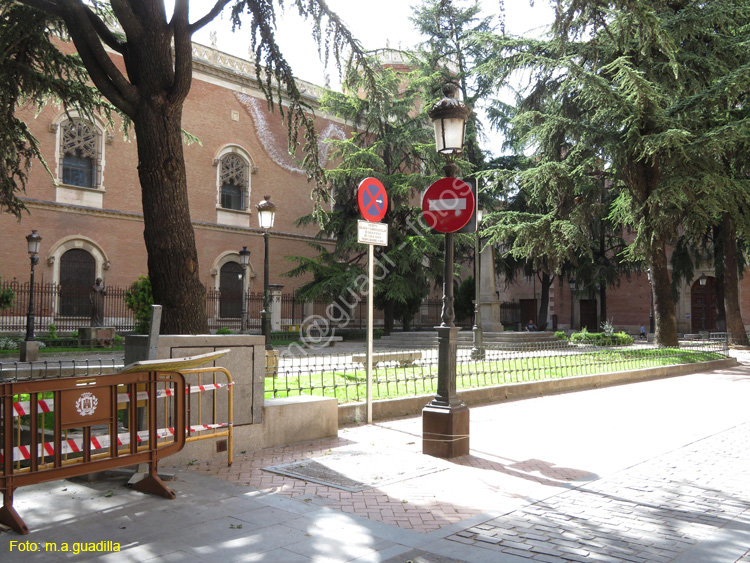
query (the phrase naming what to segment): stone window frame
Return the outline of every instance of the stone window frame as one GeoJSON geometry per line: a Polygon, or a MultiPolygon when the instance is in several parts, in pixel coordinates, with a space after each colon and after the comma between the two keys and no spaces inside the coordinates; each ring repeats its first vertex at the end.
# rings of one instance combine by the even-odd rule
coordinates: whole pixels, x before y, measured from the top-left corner
{"type": "Polygon", "coordinates": [[[251,210],[250,206],[252,190],[252,175],[256,174],[258,169],[249,153],[239,145],[226,145],[217,153],[212,163],[216,168],[216,209],[231,213],[250,214],[251,210]],[[243,204],[241,209],[228,208],[222,206],[222,189],[224,177],[228,174],[232,174],[233,170],[227,170],[224,165],[225,160],[229,157],[239,158],[246,166],[244,173],[246,177],[243,194],[243,204]]]}
{"type": "Polygon", "coordinates": [[[99,192],[105,192],[104,177],[106,162],[106,145],[114,143],[114,136],[107,129],[105,124],[95,117],[93,121],[86,117],[80,115],[76,112],[61,112],[50,124],[50,131],[56,133],[55,154],[56,159],[55,174],[55,182],[57,186],[78,190],[91,190],[99,192]],[[64,145],[65,141],[65,126],[72,121],[78,121],[83,123],[94,130],[95,137],[93,150],[94,154],[94,180],[91,186],[80,186],[72,184],[68,184],[63,181],[63,163],[65,155],[64,145]]]}

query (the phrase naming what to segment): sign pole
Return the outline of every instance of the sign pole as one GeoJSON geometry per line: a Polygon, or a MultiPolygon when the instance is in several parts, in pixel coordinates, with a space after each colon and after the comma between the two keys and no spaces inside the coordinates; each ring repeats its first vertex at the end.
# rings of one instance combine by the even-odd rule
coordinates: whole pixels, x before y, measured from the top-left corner
{"type": "Polygon", "coordinates": [[[387,246],[388,226],[379,222],[384,218],[388,208],[388,195],[382,183],[375,178],[369,177],[361,181],[358,188],[357,196],[358,206],[364,221],[358,221],[358,242],[368,245],[368,292],[366,354],[366,412],[367,424],[372,424],[372,372],[373,350],[374,295],[374,245],[387,246]]]}
{"type": "Polygon", "coordinates": [[[368,244],[368,287],[367,330],[366,374],[366,408],[367,424],[372,424],[372,366],[373,344],[373,325],[374,317],[373,313],[374,301],[374,244],[368,244]]]}

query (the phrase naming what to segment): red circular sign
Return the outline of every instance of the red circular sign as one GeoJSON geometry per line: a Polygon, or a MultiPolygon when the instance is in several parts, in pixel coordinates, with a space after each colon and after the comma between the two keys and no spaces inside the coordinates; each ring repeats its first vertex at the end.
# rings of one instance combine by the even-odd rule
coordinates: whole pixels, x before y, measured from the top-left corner
{"type": "Polygon", "coordinates": [[[386,191],[382,183],[375,178],[370,177],[363,180],[359,185],[357,196],[359,209],[364,219],[371,222],[380,222],[383,218],[387,210],[388,204],[388,199],[386,191]]]}
{"type": "Polygon", "coordinates": [[[470,220],[474,212],[475,204],[475,198],[469,185],[461,180],[454,178],[442,178],[431,185],[424,194],[422,204],[423,215],[429,226],[435,230],[445,233],[455,232],[465,226],[470,220]]]}

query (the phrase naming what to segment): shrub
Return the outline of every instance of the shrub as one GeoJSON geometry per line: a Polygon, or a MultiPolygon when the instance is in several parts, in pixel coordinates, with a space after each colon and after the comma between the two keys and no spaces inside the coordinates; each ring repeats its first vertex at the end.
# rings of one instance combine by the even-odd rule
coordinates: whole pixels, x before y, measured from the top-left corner
{"type": "Polygon", "coordinates": [[[19,344],[17,340],[5,337],[0,338],[0,350],[16,350],[19,348],[19,344]]]}
{"type": "Polygon", "coordinates": [[[584,327],[578,332],[571,335],[570,340],[575,343],[590,344],[598,346],[620,346],[633,344],[634,338],[622,331],[609,333],[605,332],[597,333],[591,333],[584,327]]]}
{"type": "Polygon", "coordinates": [[[228,335],[232,334],[232,331],[227,327],[221,327],[217,330],[216,334],[221,335],[228,335]]]}
{"type": "Polygon", "coordinates": [[[136,281],[131,284],[130,288],[126,290],[124,299],[127,308],[134,312],[135,320],[135,324],[134,331],[139,334],[147,334],[150,328],[151,310],[153,303],[153,299],[152,290],[149,278],[141,275],[136,281]]]}
{"type": "Polygon", "coordinates": [[[568,338],[565,332],[563,331],[556,331],[554,334],[555,337],[561,340],[568,340],[568,338]]]}
{"type": "Polygon", "coordinates": [[[50,323],[48,326],[48,335],[50,339],[57,339],[58,336],[57,333],[56,327],[54,323],[50,323]]]}

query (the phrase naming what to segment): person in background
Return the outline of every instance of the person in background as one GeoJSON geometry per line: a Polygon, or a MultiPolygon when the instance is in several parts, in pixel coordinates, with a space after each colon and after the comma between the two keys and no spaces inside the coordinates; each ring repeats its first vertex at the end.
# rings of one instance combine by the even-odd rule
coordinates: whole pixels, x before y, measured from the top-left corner
{"type": "Polygon", "coordinates": [[[526,326],[526,331],[531,332],[537,331],[538,330],[536,325],[535,325],[534,321],[530,319],[527,325],[526,326]]]}

